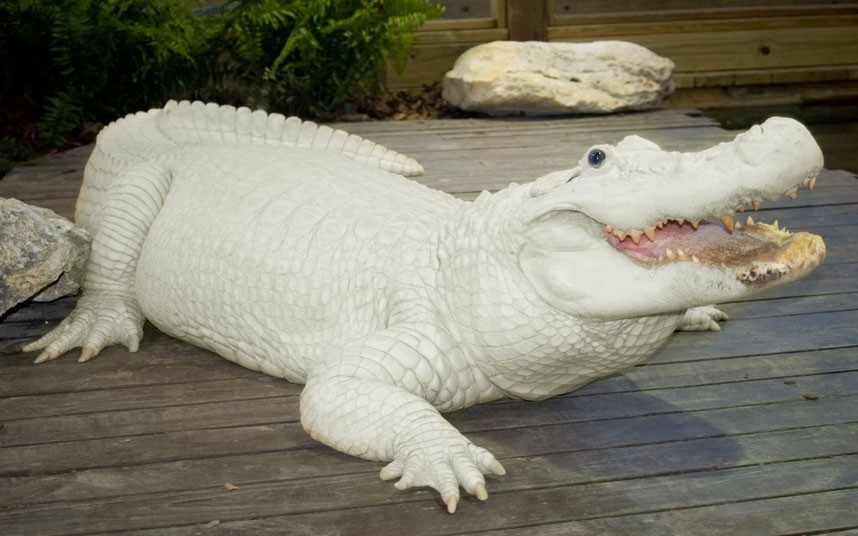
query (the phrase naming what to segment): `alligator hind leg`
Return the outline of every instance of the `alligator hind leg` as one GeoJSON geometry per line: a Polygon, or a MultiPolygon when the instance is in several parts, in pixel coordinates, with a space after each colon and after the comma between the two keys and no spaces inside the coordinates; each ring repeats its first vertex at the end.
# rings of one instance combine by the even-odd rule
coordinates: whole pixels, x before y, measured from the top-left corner
{"type": "Polygon", "coordinates": [[[88,361],[107,346],[118,343],[125,345],[132,352],[138,349],[145,319],[137,302],[135,287],[135,277],[139,256],[149,228],[163,205],[170,185],[170,171],[158,164],[148,164],[133,168],[120,175],[107,192],[104,211],[93,240],[81,297],[74,311],[51,332],[24,347],[24,351],[43,350],[37,358],[36,363],[55,359],[75,347],[82,347],[79,362],[88,361]]]}

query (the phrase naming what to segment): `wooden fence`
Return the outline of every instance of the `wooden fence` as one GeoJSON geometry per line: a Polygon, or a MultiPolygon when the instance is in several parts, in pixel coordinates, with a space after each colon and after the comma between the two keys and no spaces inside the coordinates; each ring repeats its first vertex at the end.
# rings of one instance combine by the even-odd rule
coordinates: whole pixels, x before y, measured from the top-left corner
{"type": "Polygon", "coordinates": [[[656,0],[635,2],[615,0],[436,0],[447,8],[444,18],[428,22],[418,34],[410,61],[403,73],[388,76],[390,87],[418,87],[440,81],[462,52],[475,45],[496,40],[586,41],[612,39],[636,42],[674,61],[677,66],[675,78],[678,88],[702,93],[711,88],[791,85],[824,82],[829,91],[858,95],[858,2],[773,0],[720,0],[704,2],[688,0],[656,0]]]}

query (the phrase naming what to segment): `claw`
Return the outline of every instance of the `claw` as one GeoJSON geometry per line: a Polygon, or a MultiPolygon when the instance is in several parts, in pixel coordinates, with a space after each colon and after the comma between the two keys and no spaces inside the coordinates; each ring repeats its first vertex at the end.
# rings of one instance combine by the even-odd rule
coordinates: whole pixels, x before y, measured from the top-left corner
{"type": "Polygon", "coordinates": [[[452,493],[447,493],[443,498],[444,502],[447,507],[448,513],[453,514],[456,512],[458,500],[458,496],[452,493]]]}
{"type": "Polygon", "coordinates": [[[79,363],[83,363],[88,361],[94,357],[98,354],[98,350],[93,347],[87,346],[82,349],[81,354],[78,360],[79,363]]]}
{"type": "Polygon", "coordinates": [[[480,501],[484,501],[488,499],[488,494],[486,489],[484,485],[480,484],[475,488],[474,494],[480,501]]]}
{"type": "Polygon", "coordinates": [[[52,353],[48,350],[44,350],[34,361],[35,364],[40,364],[45,362],[56,358],[56,356],[52,356],[52,353]]]}
{"type": "Polygon", "coordinates": [[[140,338],[134,334],[130,334],[124,341],[124,345],[128,348],[129,352],[133,353],[138,351],[140,343],[140,338]]]}
{"type": "Polygon", "coordinates": [[[492,473],[499,476],[503,476],[507,473],[506,472],[505,468],[497,461],[495,461],[492,467],[492,473]]]}
{"type": "Polygon", "coordinates": [[[402,463],[399,461],[393,461],[382,469],[379,475],[382,480],[390,480],[402,476],[402,463]]]}

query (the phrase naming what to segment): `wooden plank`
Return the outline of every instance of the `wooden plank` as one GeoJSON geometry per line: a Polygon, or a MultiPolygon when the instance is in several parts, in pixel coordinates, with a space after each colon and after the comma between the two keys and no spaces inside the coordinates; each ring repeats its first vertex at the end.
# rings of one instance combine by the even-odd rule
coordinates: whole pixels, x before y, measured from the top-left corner
{"type": "Polygon", "coordinates": [[[665,362],[678,360],[683,361],[719,357],[727,357],[748,355],[751,341],[759,352],[769,354],[828,348],[858,347],[858,311],[850,310],[825,313],[802,314],[783,317],[736,320],[725,324],[721,332],[691,333],[677,333],[669,345],[658,354],[653,361],[665,362]]]}
{"type": "MultiPolygon", "coordinates": [[[[398,134],[413,134],[430,137],[436,134],[449,134],[464,138],[471,135],[490,136],[503,136],[508,134],[508,129],[520,132],[545,132],[549,129],[570,132],[600,132],[618,130],[628,130],[642,127],[657,128],[696,127],[718,127],[718,122],[703,115],[698,111],[685,108],[670,109],[643,113],[633,113],[571,117],[523,118],[502,117],[498,118],[443,119],[431,120],[408,120],[382,123],[370,121],[366,122],[352,122],[330,123],[333,128],[342,128],[353,133],[370,136],[374,139],[385,137],[394,137],[398,134]]],[[[399,139],[404,143],[420,141],[411,139],[399,139]]]]}
{"type": "MultiPolygon", "coordinates": [[[[758,432],[801,427],[801,417],[788,411],[819,411],[819,417],[829,409],[835,422],[855,422],[854,414],[848,415],[857,405],[853,371],[815,376],[805,376],[795,384],[786,384],[780,379],[696,386],[689,388],[652,389],[645,391],[558,397],[536,404],[523,404],[504,401],[489,405],[476,406],[458,414],[451,415],[450,420],[466,431],[472,429],[492,436],[497,449],[522,448],[521,440],[529,443],[532,439],[499,439],[501,430],[515,430],[542,426],[579,425],[590,422],[595,426],[621,420],[636,431],[624,440],[636,443],[659,442],[675,436],[661,436],[662,430],[641,434],[636,428],[643,420],[659,428],[683,421],[688,418],[701,420],[712,425],[685,432],[691,437],[703,437],[719,429],[715,435],[758,432]],[[739,421],[752,419],[766,413],[772,421],[764,423],[745,422],[747,428],[737,429],[739,421]],[[811,401],[805,400],[803,394],[817,388],[820,399],[811,401]],[[724,428],[723,418],[735,418],[739,420],[733,427],[724,428]],[[736,392],[747,398],[741,403],[730,405],[736,392]],[[624,406],[628,403],[641,405],[633,409],[624,406]],[[482,431],[488,422],[492,431],[482,431]],[[777,421],[781,412],[783,421],[777,421]],[[716,396],[706,395],[716,391],[716,396]]],[[[533,429],[532,433],[547,440],[551,432],[533,429]]],[[[611,432],[599,431],[608,442],[599,447],[618,446],[603,435],[611,432]]],[[[549,453],[557,444],[543,446],[549,453]]],[[[615,437],[612,441],[624,441],[615,437]]]]}
{"type": "Polygon", "coordinates": [[[855,371],[854,348],[841,348],[816,351],[767,355],[752,355],[744,357],[663,364],[649,363],[631,369],[622,374],[598,381],[565,396],[569,397],[618,392],[700,386],[722,383],[777,379],[783,381],[795,381],[794,385],[801,385],[801,377],[822,374],[855,371]]]}
{"type": "MultiPolygon", "coordinates": [[[[411,535],[430,535],[484,531],[505,527],[521,528],[536,524],[561,523],[578,520],[621,520],[650,513],[659,515],[677,509],[712,507],[727,509],[734,504],[740,508],[747,503],[770,500],[766,494],[776,485],[782,497],[805,499],[823,494],[830,499],[834,493],[826,489],[834,478],[849,482],[855,477],[848,466],[855,458],[801,461],[742,468],[714,472],[709,471],[618,481],[601,482],[494,494],[497,500],[479,504],[467,497],[456,516],[438,517],[438,505],[426,505],[427,492],[416,493],[424,502],[399,502],[380,505],[360,505],[355,508],[319,511],[318,506],[305,506],[309,497],[320,498],[334,489],[299,495],[292,490],[262,487],[225,493],[215,491],[183,504],[183,523],[197,523],[196,527],[177,528],[168,534],[191,534],[209,519],[220,519],[219,530],[257,534],[273,534],[298,530],[329,531],[336,528],[336,534],[377,534],[398,533],[405,528],[411,535]],[[245,520],[249,510],[246,504],[253,504],[258,520],[245,520]],[[730,496],[732,501],[726,505],[718,498],[730,496]]],[[[159,508],[142,500],[116,500],[111,504],[98,504],[96,522],[102,517],[112,518],[108,523],[124,519],[119,512],[125,508],[132,523],[157,528],[180,524],[176,508],[159,508]]],[[[809,507],[792,500],[793,511],[779,521],[760,521],[762,527],[787,527],[809,514],[820,526],[840,527],[855,520],[855,510],[844,501],[835,501],[822,509],[829,525],[822,525],[808,508],[816,508],[818,502],[812,501],[809,507]]],[[[372,489],[340,480],[329,483],[331,488],[365,491],[367,497],[372,489]]],[[[62,513],[76,521],[84,516],[83,505],[71,505],[62,513]]],[[[57,517],[49,507],[33,507],[34,513],[52,521],[57,517]]],[[[837,489],[853,500],[858,496],[858,490],[846,484],[837,489]]],[[[554,468],[554,474],[587,470],[561,465],[554,468]]],[[[68,527],[45,523],[46,534],[68,527]]],[[[167,497],[167,505],[182,502],[182,497],[167,497]]],[[[11,514],[10,526],[23,516],[11,514]]],[[[92,526],[97,530],[110,526],[102,522],[92,526]]],[[[70,535],[77,533],[77,523],[72,523],[70,535]]],[[[658,526],[662,535],[669,524],[658,526]]],[[[639,533],[627,525],[622,524],[631,533],[639,533]]]]}
{"type": "MultiPolygon", "coordinates": [[[[463,513],[456,523],[479,523],[482,530],[486,523],[496,523],[498,513],[529,493],[540,493],[551,503],[569,498],[570,493],[596,494],[606,484],[610,489],[620,482],[589,484],[597,474],[596,480],[613,480],[618,473],[628,476],[630,468],[643,473],[622,483],[637,488],[641,476],[657,474],[645,483],[659,487],[660,480],[669,480],[672,485],[684,486],[687,476],[673,477],[676,472],[711,469],[712,460],[696,457],[698,466],[689,468],[674,466],[674,459],[689,462],[702,452],[721,451],[725,457],[718,463],[728,467],[739,466],[735,471],[721,469],[716,474],[707,474],[707,480],[729,484],[737,473],[758,481],[745,493],[760,494],[776,480],[780,490],[808,491],[796,485],[810,486],[814,490],[823,483],[809,477],[822,463],[829,475],[850,474],[852,459],[814,460],[815,456],[854,451],[850,438],[854,438],[856,429],[852,426],[826,437],[827,445],[819,454],[820,442],[814,439],[816,453],[794,448],[807,446],[808,442],[792,442],[764,440],[754,450],[762,457],[778,452],[779,464],[765,466],[763,473],[752,463],[748,470],[743,439],[710,439],[703,443],[681,445],[676,453],[657,464],[658,454],[675,445],[657,445],[646,453],[639,447],[626,452],[589,454],[563,453],[527,460],[527,474],[494,480],[496,500],[476,508],[475,501],[466,499],[470,514],[463,513]],[[534,477],[542,482],[537,486],[550,489],[534,490],[530,480],[534,477]],[[783,461],[793,457],[811,460],[791,463],[783,461]]],[[[398,511],[405,509],[421,510],[421,515],[437,515],[425,491],[406,494],[395,492],[390,486],[362,474],[248,485],[238,478],[240,489],[227,493],[219,486],[191,493],[114,497],[106,494],[101,500],[90,500],[82,503],[30,504],[23,508],[0,512],[0,523],[11,528],[26,522],[25,515],[36,515],[46,520],[40,527],[47,535],[61,529],[75,534],[82,528],[97,530],[104,524],[116,525],[123,519],[156,527],[192,522],[204,522],[199,509],[215,513],[217,519],[242,519],[248,517],[278,515],[324,509],[339,512],[346,503],[352,508],[364,506],[389,506],[398,511]],[[51,521],[59,517],[51,512],[64,512],[60,527],[52,526],[51,521]],[[79,528],[76,522],[85,516],[87,523],[79,528]]],[[[679,494],[652,493],[651,502],[684,500],[685,507],[700,499],[700,492],[687,497],[688,489],[679,494]]],[[[716,496],[724,490],[710,489],[703,499],[716,496]]],[[[413,525],[399,517],[405,527],[421,527],[417,518],[413,525]]],[[[554,516],[549,512],[540,512],[539,518],[544,521],[554,516]]],[[[513,468],[521,458],[517,457],[506,461],[513,468]]],[[[815,430],[812,437],[819,438],[821,430],[815,430]]],[[[121,523],[127,528],[135,528],[133,524],[121,523]]],[[[513,511],[521,513],[521,505],[513,511]]]]}
{"type": "MultiPolygon", "coordinates": [[[[586,448],[604,448],[718,436],[755,433],[854,422],[857,400],[854,381],[851,396],[842,374],[824,374],[815,379],[803,378],[800,386],[785,385],[782,381],[758,382],[753,387],[768,386],[753,406],[705,408],[705,402],[684,401],[679,395],[669,399],[646,392],[613,394],[622,404],[603,404],[597,396],[563,397],[536,404],[524,404],[507,401],[477,406],[448,415],[448,419],[475,442],[493,450],[499,456],[531,455],[586,448]],[[802,398],[802,386],[820,389],[820,398],[811,402],[802,398]],[[588,438],[583,445],[578,438],[588,438]]],[[[118,431],[113,431],[114,422],[109,413],[91,431],[93,436],[67,441],[51,441],[0,448],[0,475],[19,476],[46,474],[90,468],[144,464],[185,459],[293,449],[324,448],[307,437],[297,422],[297,411],[287,415],[279,405],[249,404],[257,412],[242,423],[240,406],[224,423],[216,414],[185,429],[176,424],[184,418],[176,415],[172,422],[134,428],[132,421],[117,413],[118,431]],[[107,431],[98,428],[109,424],[107,431]]]]}
{"type": "Polygon", "coordinates": [[[507,27],[509,31],[509,40],[516,41],[544,41],[547,36],[547,17],[545,0],[506,0],[507,8],[507,27]]]}
{"type": "Polygon", "coordinates": [[[827,492],[803,494],[767,499],[759,499],[728,505],[712,505],[690,509],[682,509],[615,517],[603,517],[551,525],[533,525],[526,527],[483,532],[486,536],[531,535],[548,536],[578,534],[622,534],[661,535],[669,533],[683,534],[705,534],[732,536],[736,534],[761,534],[810,533],[820,529],[826,534],[856,534],[856,522],[853,505],[858,501],[858,491],[854,487],[827,492]]]}
{"type": "Polygon", "coordinates": [[[443,6],[445,10],[443,16],[444,19],[466,19],[490,17],[493,15],[493,9],[499,0],[445,0],[436,2],[443,6]]]}
{"type": "MultiPolygon", "coordinates": [[[[292,481],[346,474],[370,481],[376,478],[375,465],[347,456],[329,456],[331,463],[319,464],[316,460],[321,454],[298,450],[287,453],[261,453],[116,467],[95,468],[73,473],[48,474],[32,476],[0,477],[0,504],[16,504],[22,509],[25,505],[98,499],[120,494],[129,495],[216,489],[229,482],[245,487],[251,484],[292,481]]],[[[694,453],[737,450],[734,443],[742,443],[741,456],[730,460],[730,467],[851,454],[853,450],[847,440],[858,432],[858,424],[852,423],[730,437],[703,438],[691,440],[544,455],[529,463],[523,453],[507,459],[511,478],[495,479],[492,483],[495,492],[556,484],[558,479],[551,469],[555,459],[570,467],[585,467],[605,478],[633,478],[708,469],[707,461],[694,453]],[[657,455],[670,448],[671,457],[657,455]]],[[[586,482],[583,474],[576,480],[586,482]]]]}
{"type": "Polygon", "coordinates": [[[797,314],[809,314],[825,312],[843,311],[853,309],[858,309],[858,292],[845,292],[833,295],[829,294],[812,296],[806,295],[795,298],[762,299],[737,303],[722,304],[721,308],[730,315],[733,320],[746,320],[756,318],[782,316],[797,314]]]}
{"type": "Polygon", "coordinates": [[[141,343],[141,351],[131,356],[126,349],[114,346],[105,349],[98,359],[84,365],[77,363],[74,352],[43,366],[35,366],[32,362],[36,354],[3,356],[0,380],[0,396],[7,397],[54,393],[70,393],[108,388],[112,389],[147,385],[184,383],[188,377],[200,382],[234,378],[253,378],[259,374],[230,363],[214,354],[168,337],[153,329],[151,336],[148,332],[141,343]]]}
{"type": "Polygon", "coordinates": [[[858,9],[855,3],[851,2],[838,5],[826,0],[794,3],[781,0],[745,2],[737,3],[729,0],[725,2],[708,2],[704,5],[697,1],[678,2],[674,0],[649,1],[646,5],[646,10],[640,9],[641,5],[622,2],[554,0],[551,12],[553,16],[550,23],[554,26],[591,24],[596,25],[661,21],[684,21],[695,20],[791,18],[823,15],[829,17],[852,14],[858,9]]]}
{"type": "MultiPolygon", "coordinates": [[[[634,42],[674,61],[677,73],[779,68],[812,67],[823,65],[853,65],[858,54],[858,33],[854,30],[858,24],[858,17],[848,16],[838,19],[844,26],[815,26],[811,20],[796,27],[759,29],[755,20],[752,28],[741,30],[731,26],[723,29],[709,29],[702,23],[693,25],[700,26],[699,32],[691,28],[673,29],[660,34],[642,27],[631,28],[617,27],[615,31],[607,32],[600,28],[597,36],[634,42]]],[[[595,37],[589,27],[551,29],[548,40],[555,41],[588,41],[595,37]]]]}
{"type": "MultiPolygon", "coordinates": [[[[97,415],[103,413],[158,408],[264,399],[274,403],[283,402],[284,414],[293,411],[297,406],[297,400],[286,400],[298,397],[298,390],[282,380],[258,374],[245,378],[220,378],[207,381],[196,379],[192,382],[170,383],[84,391],[67,391],[14,396],[0,399],[0,422],[22,421],[39,418],[36,434],[51,427],[50,421],[44,421],[48,417],[55,417],[60,421],[69,416],[75,415],[80,416],[95,415],[95,419],[113,419],[97,415]]],[[[28,433],[20,435],[19,440],[35,441],[37,436],[28,433]]],[[[0,438],[0,446],[8,441],[16,438],[0,438]]],[[[68,425],[64,422],[59,422],[56,431],[68,425]]],[[[183,381],[183,376],[174,376],[173,381],[183,381]]],[[[119,433],[118,429],[111,425],[111,433],[119,433]]],[[[122,419],[133,418],[133,415],[124,415],[122,419]]]]}
{"type": "MultiPolygon", "coordinates": [[[[600,23],[597,15],[589,20],[597,24],[573,24],[549,28],[549,40],[562,40],[568,38],[604,38],[625,35],[666,35],[671,34],[684,35],[737,32],[763,32],[806,28],[810,31],[819,31],[824,28],[833,28],[854,27],[858,21],[858,2],[851,5],[837,8],[827,13],[824,9],[816,12],[805,12],[801,15],[789,14],[780,16],[772,11],[772,16],[750,17],[737,16],[724,18],[695,15],[691,13],[674,20],[660,20],[656,17],[644,18],[630,22],[610,22],[610,18],[603,18],[600,23]]],[[[588,20],[582,17],[582,21],[588,20]]]]}
{"type": "MultiPolygon", "coordinates": [[[[54,417],[42,417],[35,419],[13,419],[5,421],[4,433],[0,438],[0,448],[51,443],[61,437],[63,442],[131,436],[142,428],[149,433],[196,430],[214,427],[234,427],[289,423],[297,423],[299,414],[297,397],[280,394],[257,399],[249,398],[245,395],[237,400],[217,401],[181,405],[180,398],[170,401],[165,406],[79,414],[72,413],[54,417]]],[[[105,393],[109,398],[122,393],[105,393]]]]}
{"type": "MultiPolygon", "coordinates": [[[[796,84],[808,82],[839,82],[858,79],[858,66],[852,65],[845,65],[831,66],[826,65],[817,67],[785,68],[754,69],[738,71],[715,71],[709,72],[679,73],[674,76],[675,85],[679,89],[716,87],[725,86],[747,86],[781,84],[796,84]]],[[[793,99],[801,100],[801,98],[796,88],[787,88],[793,99]]],[[[767,98],[772,98],[772,91],[767,91],[763,96],[767,98]]]]}
{"type": "MultiPolygon", "coordinates": [[[[734,109],[776,106],[810,106],[834,102],[843,102],[854,100],[858,92],[858,84],[850,74],[848,79],[836,82],[780,84],[762,87],[701,87],[683,87],[664,101],[663,107],[682,107],[695,106],[708,109],[727,108],[734,109]]],[[[689,78],[679,74],[676,81],[687,84],[689,78]]],[[[692,79],[696,75],[689,75],[692,79]]]]}

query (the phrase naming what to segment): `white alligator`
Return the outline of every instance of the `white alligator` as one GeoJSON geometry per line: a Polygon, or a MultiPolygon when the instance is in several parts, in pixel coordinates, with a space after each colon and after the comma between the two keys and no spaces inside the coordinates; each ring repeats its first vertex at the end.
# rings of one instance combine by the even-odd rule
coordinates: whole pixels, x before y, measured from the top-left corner
{"type": "Polygon", "coordinates": [[[449,512],[455,511],[461,487],[481,500],[487,497],[484,474],[506,472],[491,453],[471,443],[440,414],[504,397],[537,400],[561,394],[646,360],[678,329],[717,329],[723,313],[707,304],[734,299],[804,276],[822,262],[826,248],[819,237],[750,221],[734,222],[735,212],[812,186],[822,166],[822,153],[806,128],[791,119],[773,118],[728,142],[697,153],[671,153],[637,136],[588,150],[577,166],[465,202],[398,176],[422,171],[415,161],[343,131],[245,108],[171,101],[162,109],[126,116],[104,129],[88,162],[75,218],[94,238],[82,295],[75,310],[59,326],[24,350],[43,349],[36,362],[51,360],[78,346],[84,362],[115,342],[137,351],[145,318],[166,333],[212,351],[245,367],[306,385],[301,396],[301,422],[313,438],[351,455],[388,462],[379,476],[398,480],[395,487],[429,486],[438,490],[449,512]]]}

